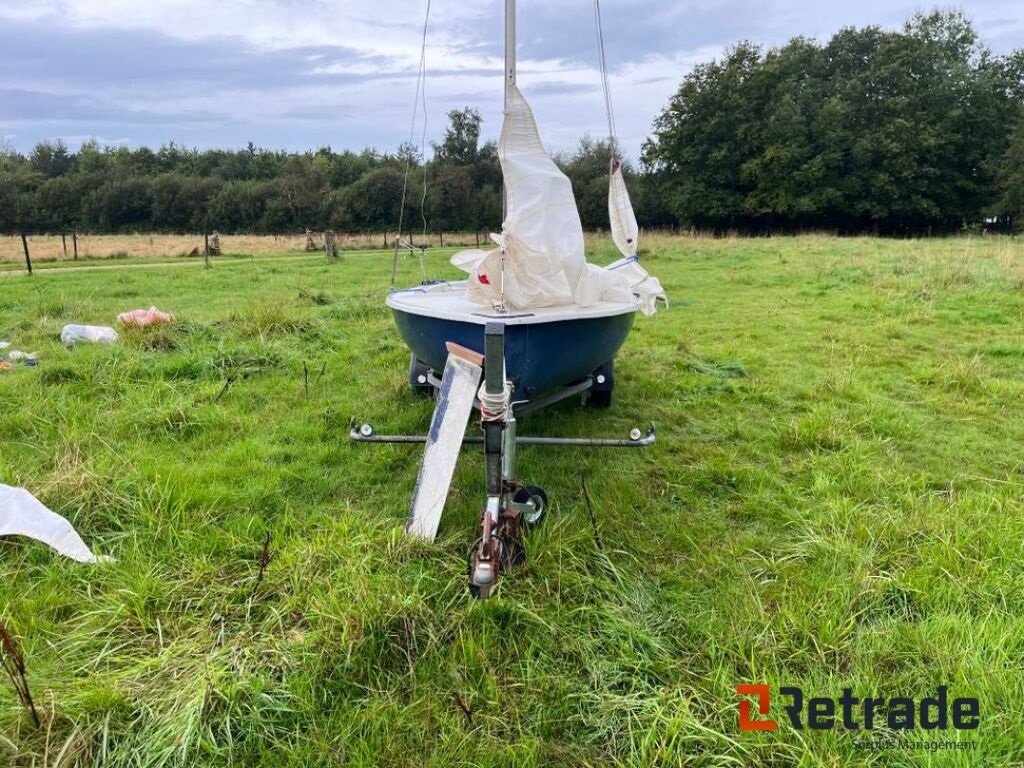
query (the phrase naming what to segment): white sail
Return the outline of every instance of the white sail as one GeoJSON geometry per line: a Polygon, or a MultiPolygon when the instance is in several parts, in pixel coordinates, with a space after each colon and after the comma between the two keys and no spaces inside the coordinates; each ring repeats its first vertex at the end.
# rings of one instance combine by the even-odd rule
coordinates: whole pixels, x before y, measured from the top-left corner
{"type": "Polygon", "coordinates": [[[639,304],[639,308],[644,315],[652,315],[656,312],[658,299],[668,304],[667,296],[658,278],[651,275],[640,265],[636,257],[629,257],[621,259],[605,268],[625,280],[639,304]]]}
{"type": "Polygon", "coordinates": [[[575,304],[584,308],[602,300],[629,302],[635,300],[626,276],[588,264],[585,259],[583,231],[570,182],[544,149],[531,108],[517,87],[508,85],[507,107],[498,149],[506,190],[506,215],[501,236],[491,236],[500,247],[493,251],[472,250],[459,252],[452,257],[452,263],[470,274],[467,296],[473,301],[490,306],[502,304],[511,310],[575,304]]]}
{"type": "Polygon", "coordinates": [[[655,313],[659,298],[667,304],[667,297],[658,279],[650,275],[639,263],[637,255],[638,251],[639,230],[623,175],[621,163],[613,158],[609,183],[609,214],[613,239],[623,258],[606,268],[627,280],[631,290],[638,299],[641,311],[647,316],[655,313]]]}
{"type": "Polygon", "coordinates": [[[636,256],[638,247],[639,230],[636,218],[622,172],[622,164],[616,159],[612,161],[609,185],[609,211],[612,237],[622,256],[627,257],[636,256]]]}

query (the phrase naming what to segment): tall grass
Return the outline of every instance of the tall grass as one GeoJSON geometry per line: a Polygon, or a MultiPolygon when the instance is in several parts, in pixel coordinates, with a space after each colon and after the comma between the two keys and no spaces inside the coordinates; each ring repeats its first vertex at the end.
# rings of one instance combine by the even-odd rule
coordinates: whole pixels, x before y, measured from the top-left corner
{"type": "MultiPolygon", "coordinates": [[[[391,261],[379,252],[327,259],[238,262],[227,268],[69,272],[0,278],[0,337],[40,355],[40,366],[0,373],[0,482],[27,487],[73,522],[91,547],[117,561],[92,567],[61,560],[38,544],[0,538],[0,620],[17,640],[42,724],[38,728],[11,689],[0,685],[0,766],[26,766],[643,765],[778,766],[1021,764],[1020,702],[1024,700],[1024,518],[1019,514],[1024,475],[1022,242],[1003,238],[902,241],[816,236],[791,238],[646,238],[644,259],[668,288],[672,309],[638,321],[617,363],[616,403],[600,415],[566,404],[523,420],[521,432],[542,435],[618,435],[653,418],[659,441],[647,451],[522,449],[520,475],[546,488],[553,505],[546,524],[528,536],[529,563],[505,577],[491,602],[473,602],[465,587],[465,557],[482,505],[483,471],[478,452],[463,452],[437,543],[412,542],[400,532],[421,453],[413,447],[352,445],[346,438],[351,418],[373,421],[382,432],[422,432],[432,409],[406,387],[407,354],[383,305],[391,261]],[[809,695],[924,696],[940,684],[982,702],[977,751],[858,751],[844,730],[739,733],[734,687],[742,681],[801,686],[809,695]],[[118,345],[62,349],[56,337],[66,322],[113,323],[117,312],[152,303],[177,315],[174,326],[125,334],[118,345]]],[[[593,240],[594,261],[613,258],[611,245],[593,240]]]]}

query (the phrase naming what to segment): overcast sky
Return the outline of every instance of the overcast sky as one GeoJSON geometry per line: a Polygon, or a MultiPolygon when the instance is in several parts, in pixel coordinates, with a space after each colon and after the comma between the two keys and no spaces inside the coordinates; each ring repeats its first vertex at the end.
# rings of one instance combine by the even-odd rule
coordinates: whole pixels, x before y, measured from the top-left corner
{"type": "MultiPolygon", "coordinates": [[[[157,146],[170,140],[191,147],[242,147],[250,140],[261,146],[299,150],[318,147],[394,149],[409,133],[425,0],[0,0],[0,141],[25,151],[42,139],[64,138],[72,148],[90,136],[104,143],[157,146]]],[[[625,148],[635,156],[655,117],[693,64],[713,58],[742,38],[772,46],[798,34],[824,39],[843,25],[898,26],[916,10],[932,7],[906,0],[603,0],[607,48],[618,129],[625,148]]],[[[572,148],[581,134],[603,135],[605,122],[598,77],[592,0],[519,0],[520,84],[535,108],[547,146],[552,150],[572,148]]],[[[487,137],[498,133],[501,105],[502,0],[433,0],[427,55],[427,138],[437,138],[450,108],[472,105],[481,110],[487,137]]],[[[1000,53],[1024,46],[1024,0],[967,0],[961,4],[990,48],[1000,53]]]]}

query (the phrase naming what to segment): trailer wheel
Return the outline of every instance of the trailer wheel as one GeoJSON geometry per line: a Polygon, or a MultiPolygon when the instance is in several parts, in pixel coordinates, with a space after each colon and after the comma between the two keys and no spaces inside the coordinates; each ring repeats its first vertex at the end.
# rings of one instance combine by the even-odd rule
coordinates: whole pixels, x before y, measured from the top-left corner
{"type": "Polygon", "coordinates": [[[433,397],[434,387],[429,383],[428,375],[430,371],[429,367],[413,354],[410,358],[409,373],[409,384],[414,393],[423,397],[433,397]]]}
{"type": "Polygon", "coordinates": [[[514,494],[513,501],[522,504],[530,503],[533,507],[533,511],[522,515],[522,522],[528,528],[535,528],[544,520],[548,506],[548,499],[545,491],[537,486],[521,486],[514,494]]]}
{"type": "Polygon", "coordinates": [[[611,406],[615,381],[614,368],[614,360],[610,360],[595,370],[592,374],[594,381],[593,385],[588,391],[587,404],[592,407],[601,408],[607,408],[611,406]]]}

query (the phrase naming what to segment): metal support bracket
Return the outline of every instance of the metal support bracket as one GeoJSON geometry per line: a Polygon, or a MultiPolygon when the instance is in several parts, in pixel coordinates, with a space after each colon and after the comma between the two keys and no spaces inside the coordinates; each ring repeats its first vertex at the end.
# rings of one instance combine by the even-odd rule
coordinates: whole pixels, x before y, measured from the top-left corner
{"type": "MultiPolygon", "coordinates": [[[[639,428],[633,428],[627,439],[599,438],[543,437],[516,436],[515,445],[604,447],[621,448],[633,448],[652,446],[656,439],[655,424],[651,422],[645,435],[639,428]]],[[[350,436],[353,441],[363,443],[420,444],[427,442],[427,435],[378,435],[370,424],[365,423],[360,426],[351,428],[350,436]]],[[[465,435],[462,445],[476,445],[485,443],[482,435],[465,435]]]]}

